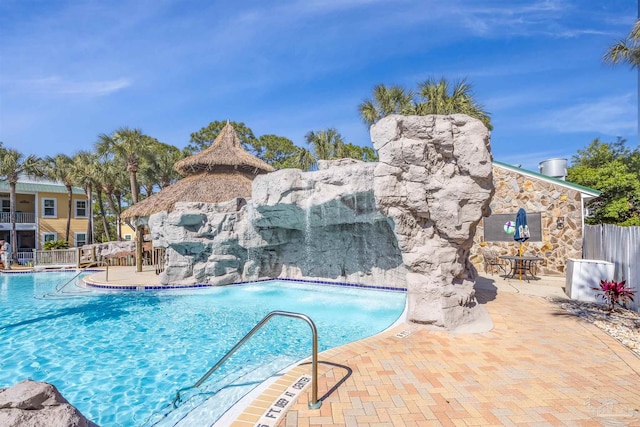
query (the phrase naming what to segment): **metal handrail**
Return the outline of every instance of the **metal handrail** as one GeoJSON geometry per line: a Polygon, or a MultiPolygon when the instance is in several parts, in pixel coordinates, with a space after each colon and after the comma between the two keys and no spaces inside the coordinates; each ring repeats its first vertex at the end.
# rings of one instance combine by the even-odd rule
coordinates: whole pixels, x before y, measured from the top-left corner
{"type": "Polygon", "coordinates": [[[75,279],[84,272],[87,268],[91,268],[96,266],[101,263],[105,266],[106,266],[106,280],[108,283],[108,270],[109,264],[104,261],[92,261],[91,264],[81,268],[79,272],[70,279],[61,286],[60,285],[56,286],[55,291],[56,293],[61,292],[63,288],[64,288],[75,279]]]}
{"type": "Polygon", "coordinates": [[[318,371],[318,348],[317,329],[313,321],[306,315],[299,313],[280,311],[273,311],[268,314],[248,333],[230,350],[191,387],[179,390],[173,400],[174,408],[180,399],[180,392],[189,389],[199,387],[230,357],[250,338],[270,320],[273,316],[281,316],[301,319],[307,322],[311,329],[313,337],[312,340],[312,398],[308,405],[309,409],[320,409],[322,402],[318,400],[318,385],[317,381],[318,371]]]}

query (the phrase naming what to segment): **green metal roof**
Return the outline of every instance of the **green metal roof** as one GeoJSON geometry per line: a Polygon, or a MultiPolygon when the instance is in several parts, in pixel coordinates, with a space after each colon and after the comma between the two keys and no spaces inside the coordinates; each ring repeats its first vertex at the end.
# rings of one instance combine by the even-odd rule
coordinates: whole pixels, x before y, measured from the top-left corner
{"type": "MultiPolygon", "coordinates": [[[[65,186],[61,184],[45,183],[23,182],[18,182],[16,185],[16,193],[35,193],[39,192],[58,193],[62,193],[66,194],[67,190],[65,186]]],[[[10,192],[9,184],[7,181],[0,181],[0,192],[10,192]]],[[[83,189],[76,187],[72,187],[73,194],[85,195],[83,189]]]]}
{"type": "Polygon", "coordinates": [[[593,197],[596,197],[600,195],[601,191],[552,177],[539,173],[520,168],[515,166],[493,160],[494,165],[522,174],[529,175],[533,177],[541,179],[552,182],[559,185],[570,188],[593,197]]]}

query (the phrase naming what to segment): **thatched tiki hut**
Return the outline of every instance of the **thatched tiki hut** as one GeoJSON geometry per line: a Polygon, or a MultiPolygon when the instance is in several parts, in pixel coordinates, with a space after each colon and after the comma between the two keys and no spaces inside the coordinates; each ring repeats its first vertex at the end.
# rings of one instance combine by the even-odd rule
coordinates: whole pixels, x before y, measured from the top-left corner
{"type": "MultiPolygon", "coordinates": [[[[217,203],[229,201],[235,198],[251,198],[252,182],[256,175],[274,171],[273,167],[244,150],[232,125],[227,123],[211,146],[201,152],[176,162],[174,167],[184,178],[155,194],[125,210],[122,214],[122,219],[134,219],[136,223],[141,223],[136,219],[147,217],[154,213],[163,211],[172,212],[176,202],[194,202],[217,203]]],[[[137,231],[137,269],[141,272],[142,244],[142,231],[137,231]]],[[[138,226],[137,230],[143,228],[138,226]]]]}

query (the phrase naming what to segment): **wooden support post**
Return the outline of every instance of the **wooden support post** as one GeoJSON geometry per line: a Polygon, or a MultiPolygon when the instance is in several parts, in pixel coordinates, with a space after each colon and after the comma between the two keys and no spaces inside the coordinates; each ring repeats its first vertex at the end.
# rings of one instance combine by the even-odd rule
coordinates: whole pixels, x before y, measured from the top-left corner
{"type": "Polygon", "coordinates": [[[142,261],[143,239],[143,228],[142,224],[141,224],[136,221],[136,272],[142,272],[142,261]]]}

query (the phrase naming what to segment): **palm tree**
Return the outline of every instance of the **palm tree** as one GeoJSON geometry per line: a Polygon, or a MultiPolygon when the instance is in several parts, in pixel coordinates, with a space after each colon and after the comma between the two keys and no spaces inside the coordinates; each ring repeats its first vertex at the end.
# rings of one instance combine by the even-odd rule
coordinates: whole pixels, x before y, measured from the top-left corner
{"type": "Polygon", "coordinates": [[[483,110],[482,106],[474,100],[471,91],[472,87],[464,79],[454,84],[452,92],[450,92],[448,82],[442,77],[438,83],[433,79],[428,79],[419,85],[419,94],[422,101],[416,104],[415,109],[417,115],[424,115],[437,114],[444,115],[461,113],[481,120],[489,130],[493,129],[490,120],[489,114],[483,110]]]}
{"type": "Polygon", "coordinates": [[[308,145],[312,146],[315,157],[318,160],[327,160],[345,157],[346,154],[344,141],[340,133],[334,128],[330,128],[325,130],[321,130],[316,132],[312,131],[308,132],[305,136],[306,141],[308,145]]]}
{"type": "Polygon", "coordinates": [[[603,58],[603,62],[611,64],[628,63],[634,69],[640,65],[640,19],[635,22],[635,23],[630,33],[624,40],[620,40],[608,49],[603,58]]]}
{"type": "Polygon", "coordinates": [[[148,155],[153,139],[143,134],[140,129],[132,129],[124,127],[117,130],[111,135],[101,134],[96,145],[97,152],[102,156],[113,157],[123,162],[125,170],[129,172],[129,176],[132,199],[134,204],[138,202],[138,190],[137,175],[140,159],[148,155]]]}
{"type": "Polygon", "coordinates": [[[308,170],[312,168],[316,163],[316,159],[310,151],[303,148],[298,148],[298,149],[294,156],[290,159],[290,164],[286,166],[289,167],[298,168],[304,170],[308,170]]]}
{"type": "Polygon", "coordinates": [[[31,155],[25,158],[23,154],[14,149],[6,149],[0,142],[0,178],[7,180],[10,187],[10,223],[11,227],[10,234],[10,241],[12,249],[12,260],[14,263],[18,261],[17,247],[16,222],[16,185],[21,174],[34,175],[37,173],[38,161],[37,156],[31,155]]]}
{"type": "Polygon", "coordinates": [[[95,177],[95,183],[96,197],[100,215],[102,220],[102,224],[107,241],[111,241],[109,222],[108,224],[106,213],[104,208],[103,195],[104,194],[103,189],[104,183],[108,178],[105,177],[105,166],[98,157],[96,162],[95,177]]]}
{"type": "Polygon", "coordinates": [[[59,154],[53,157],[47,156],[42,162],[42,167],[40,172],[44,177],[53,181],[60,182],[66,187],[68,199],[67,221],[65,235],[65,240],[68,244],[70,232],[72,209],[72,201],[73,187],[75,180],[73,161],[70,157],[64,154],[59,154]]]}
{"type": "Polygon", "coordinates": [[[88,221],[86,235],[86,240],[87,244],[93,244],[93,189],[95,185],[97,177],[97,156],[91,152],[85,151],[80,151],[73,156],[72,161],[72,172],[75,182],[82,187],[87,198],[87,211],[88,221]]]}
{"type": "Polygon", "coordinates": [[[464,80],[456,83],[451,94],[448,82],[443,78],[438,82],[430,78],[418,85],[418,100],[415,99],[416,95],[413,91],[406,91],[397,85],[388,87],[381,85],[374,87],[372,99],[365,100],[358,108],[362,119],[366,124],[370,125],[391,114],[412,115],[451,114],[462,113],[481,120],[489,130],[493,129],[490,120],[489,113],[485,112],[482,106],[474,100],[471,91],[471,85],[464,80]]]}
{"type": "Polygon", "coordinates": [[[373,99],[366,99],[358,107],[361,117],[366,124],[370,125],[391,114],[400,114],[404,115],[415,114],[415,108],[413,100],[414,94],[410,91],[405,91],[401,86],[393,86],[387,87],[382,84],[373,87],[373,99]]]}
{"type": "Polygon", "coordinates": [[[154,139],[151,144],[152,148],[153,156],[144,158],[139,171],[143,185],[146,189],[146,196],[152,195],[153,187],[157,186],[162,189],[168,186],[181,177],[172,166],[183,157],[183,153],[175,146],[160,142],[154,139]]]}
{"type": "MultiPolygon", "coordinates": [[[[103,219],[103,223],[105,230],[109,229],[106,219],[101,194],[104,193],[106,199],[110,209],[116,219],[117,240],[122,241],[120,222],[120,215],[121,213],[120,204],[115,204],[114,197],[119,200],[120,188],[126,179],[123,175],[125,171],[112,160],[101,158],[98,168],[97,175],[97,185],[99,200],[99,206],[103,219]]],[[[110,241],[110,237],[107,233],[107,237],[110,241]]]]}

